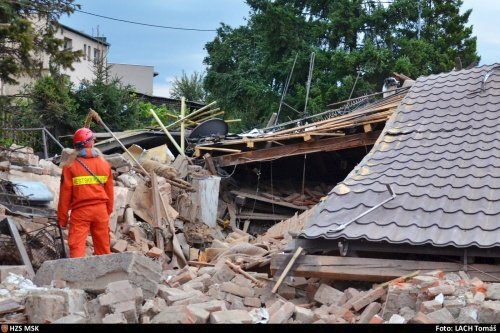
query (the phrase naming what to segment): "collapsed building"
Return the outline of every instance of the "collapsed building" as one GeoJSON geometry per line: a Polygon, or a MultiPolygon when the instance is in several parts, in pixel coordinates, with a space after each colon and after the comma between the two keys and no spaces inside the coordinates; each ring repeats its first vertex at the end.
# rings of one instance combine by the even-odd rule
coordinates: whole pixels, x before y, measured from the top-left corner
{"type": "Polygon", "coordinates": [[[204,128],[195,121],[172,137],[188,137],[186,151],[192,151],[194,158],[170,154],[178,148],[159,131],[137,131],[118,135],[129,150],[123,154],[113,137],[100,143],[112,167],[115,180],[115,211],[109,224],[113,255],[92,257],[92,240],[87,238],[87,258],[65,259],[62,245],[67,235],[55,226],[54,213],[57,200],[60,170],[54,163],[37,157],[29,148],[14,145],[2,149],[0,211],[2,223],[2,255],[0,301],[0,322],[17,323],[394,323],[497,323],[500,319],[500,267],[498,263],[499,200],[498,195],[499,122],[495,114],[500,103],[499,66],[493,65],[419,78],[411,85],[379,100],[360,98],[298,124],[293,122],[239,137],[226,135],[227,129],[219,120],[204,128]]]}

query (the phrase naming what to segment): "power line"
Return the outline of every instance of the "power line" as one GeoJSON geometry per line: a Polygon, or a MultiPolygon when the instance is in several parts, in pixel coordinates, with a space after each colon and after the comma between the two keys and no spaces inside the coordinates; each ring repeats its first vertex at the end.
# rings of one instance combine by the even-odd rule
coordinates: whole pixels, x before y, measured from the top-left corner
{"type": "Polygon", "coordinates": [[[132,24],[151,27],[167,29],[180,30],[188,31],[207,32],[214,32],[217,30],[213,29],[205,29],[189,28],[177,27],[158,25],[139,22],[115,18],[102,15],[88,12],[81,10],[75,9],[76,12],[79,12],[85,14],[102,18],[115,21],[132,24]]]}

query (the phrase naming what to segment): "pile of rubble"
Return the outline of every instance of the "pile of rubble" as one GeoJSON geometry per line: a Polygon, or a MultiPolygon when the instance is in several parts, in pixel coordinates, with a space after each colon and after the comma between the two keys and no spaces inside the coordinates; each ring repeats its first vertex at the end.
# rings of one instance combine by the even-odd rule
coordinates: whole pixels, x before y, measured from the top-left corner
{"type": "MultiPolygon", "coordinates": [[[[87,237],[87,258],[70,259],[46,258],[32,248],[28,252],[37,272],[33,278],[25,266],[0,266],[0,322],[17,323],[487,323],[500,321],[500,283],[484,283],[477,278],[471,279],[463,272],[445,274],[439,271],[403,277],[377,286],[364,285],[357,289],[342,282],[292,276],[293,270],[277,287],[267,272],[271,258],[289,243],[293,234],[301,230],[310,210],[277,224],[258,238],[234,226],[235,208],[222,201],[211,224],[202,218],[202,205],[215,208],[199,200],[217,200],[218,192],[213,193],[212,183],[203,183],[210,175],[201,167],[180,156],[172,161],[165,145],[152,154],[136,146],[132,150],[142,167],[134,166],[124,153],[104,156],[112,166],[115,182],[115,209],[110,221],[110,235],[113,255],[93,256],[92,238],[87,237]],[[231,221],[223,219],[229,213],[231,221]]],[[[0,195],[0,217],[9,216],[24,237],[49,225],[55,225],[55,214],[61,169],[50,161],[40,160],[29,147],[12,146],[0,151],[0,179],[12,187],[20,180],[44,183],[53,195],[52,202],[31,202],[29,196],[13,193],[7,196],[0,195]]],[[[56,239],[57,228],[44,236],[56,239]]],[[[3,257],[2,253],[2,264],[13,264],[3,257]]],[[[45,242],[41,249],[49,248],[45,242]]],[[[12,236],[1,234],[6,239],[12,236]]]]}
{"type": "Polygon", "coordinates": [[[289,277],[276,293],[272,293],[273,282],[268,279],[266,274],[242,271],[228,259],[218,260],[214,266],[195,267],[189,266],[176,270],[161,270],[160,264],[137,253],[123,253],[94,257],[48,261],[43,264],[34,279],[38,287],[22,277],[12,273],[8,274],[0,286],[0,322],[20,323],[262,323],[439,323],[495,323],[500,321],[500,283],[484,283],[478,279],[471,279],[463,272],[445,274],[439,271],[407,278],[402,278],[365,290],[349,287],[345,290],[339,289],[337,281],[333,283],[312,278],[289,277]]]}

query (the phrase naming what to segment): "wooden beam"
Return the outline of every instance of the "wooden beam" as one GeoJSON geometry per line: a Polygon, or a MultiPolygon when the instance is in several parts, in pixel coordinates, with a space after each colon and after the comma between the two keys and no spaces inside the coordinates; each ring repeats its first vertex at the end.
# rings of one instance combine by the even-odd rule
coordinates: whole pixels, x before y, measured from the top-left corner
{"type": "MultiPolygon", "coordinates": [[[[7,217],[4,221],[7,221],[4,223],[7,223],[11,234],[14,239],[16,245],[24,265],[25,265],[30,278],[33,278],[35,275],[32,264],[25,247],[18,230],[14,222],[10,220],[11,219],[7,217]]],[[[63,246],[65,246],[64,243],[63,246]]]]}
{"type": "MultiPolygon", "coordinates": [[[[373,132],[356,134],[337,137],[314,141],[310,141],[270,148],[231,154],[213,158],[216,164],[222,167],[269,160],[283,157],[287,157],[312,153],[334,151],[358,147],[368,145],[373,145],[382,131],[375,131],[373,132]]],[[[202,147],[197,146],[197,149],[202,147]]]]}
{"type": "Polygon", "coordinates": [[[217,175],[217,170],[216,172],[215,164],[214,164],[212,156],[208,153],[206,153],[203,157],[206,163],[206,165],[208,169],[212,175],[217,175]]]}
{"type": "Polygon", "coordinates": [[[293,216],[289,215],[281,215],[266,213],[247,213],[243,212],[237,215],[236,214],[236,218],[242,220],[260,220],[279,221],[283,221],[293,216]]]}
{"type": "Polygon", "coordinates": [[[303,248],[299,247],[298,247],[290,261],[288,263],[275,285],[271,291],[274,295],[277,291],[284,279],[287,275],[297,259],[303,250],[303,248]]]}
{"type": "Polygon", "coordinates": [[[207,151],[217,151],[231,153],[239,153],[242,151],[238,149],[233,149],[214,147],[210,147],[196,146],[195,149],[195,157],[199,157],[201,156],[201,152],[202,150],[207,151]]]}
{"type": "Polygon", "coordinates": [[[298,210],[306,210],[310,207],[304,206],[298,206],[287,202],[279,201],[275,201],[264,197],[249,193],[240,191],[233,190],[231,193],[237,195],[264,202],[271,203],[275,205],[283,206],[286,207],[298,210]]]}
{"type": "MultiPolygon", "coordinates": [[[[313,277],[337,280],[348,280],[378,282],[385,282],[411,273],[419,269],[422,274],[436,270],[440,270],[444,272],[457,272],[465,269],[463,264],[444,262],[439,262],[384,259],[362,258],[327,256],[317,256],[307,255],[298,257],[296,264],[296,269],[290,274],[299,277],[313,277]]],[[[500,265],[474,264],[469,266],[470,270],[467,272],[471,277],[477,277],[483,281],[490,282],[498,282],[500,279],[500,265]]],[[[274,255],[271,261],[271,274],[274,275],[278,269],[286,263],[287,255],[274,255]]]]}
{"type": "Polygon", "coordinates": [[[373,130],[372,125],[371,123],[367,123],[369,124],[364,124],[363,127],[365,133],[370,132],[373,130]]]}

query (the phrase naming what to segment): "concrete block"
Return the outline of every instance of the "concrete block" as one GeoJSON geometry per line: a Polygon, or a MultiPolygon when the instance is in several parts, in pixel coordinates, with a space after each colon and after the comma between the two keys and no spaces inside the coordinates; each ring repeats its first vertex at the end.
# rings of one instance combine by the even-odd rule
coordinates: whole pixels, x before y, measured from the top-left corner
{"type": "Polygon", "coordinates": [[[147,256],[151,258],[157,258],[161,257],[161,256],[164,252],[160,249],[155,246],[154,245],[147,253],[146,251],[146,256],[147,256]]]}
{"type": "Polygon", "coordinates": [[[310,309],[305,308],[297,306],[295,306],[294,314],[296,320],[301,322],[305,324],[312,323],[314,319],[314,312],[310,309]]]}
{"type": "Polygon", "coordinates": [[[226,302],[218,300],[211,300],[211,301],[200,303],[189,305],[190,307],[194,307],[201,308],[209,312],[223,311],[227,310],[226,306],[226,302]]]}
{"type": "Polygon", "coordinates": [[[226,264],[224,264],[219,267],[217,267],[217,269],[214,275],[213,276],[213,282],[218,284],[222,284],[224,282],[231,281],[236,275],[236,273],[229,268],[226,264]]]}
{"type": "Polygon", "coordinates": [[[196,318],[191,315],[192,314],[185,309],[184,305],[182,310],[172,311],[172,308],[167,308],[151,319],[151,323],[154,324],[164,323],[165,324],[192,324],[196,322],[196,318]]]}
{"type": "Polygon", "coordinates": [[[500,300],[500,283],[491,283],[487,285],[486,299],[491,300],[500,300]]]}
{"type": "Polygon", "coordinates": [[[60,318],[65,316],[65,300],[63,296],[47,294],[33,294],[27,296],[25,306],[25,313],[30,323],[51,323],[60,318]]]}
{"type": "Polygon", "coordinates": [[[404,324],[406,319],[398,314],[393,314],[389,320],[388,323],[391,324],[404,324]]]}
{"type": "Polygon", "coordinates": [[[459,315],[457,319],[457,323],[462,324],[478,324],[478,311],[476,307],[470,306],[469,307],[465,307],[461,309],[459,315]]]}
{"type": "Polygon", "coordinates": [[[412,309],[416,310],[417,297],[421,289],[416,285],[412,283],[401,283],[396,285],[391,285],[389,286],[384,307],[385,307],[383,316],[384,320],[389,320],[392,314],[398,314],[400,309],[404,307],[408,307],[412,309]]]}
{"type": "Polygon", "coordinates": [[[350,287],[344,291],[345,297],[346,295],[346,300],[352,299],[353,298],[359,295],[360,293],[357,289],[350,287]]]}
{"type": "Polygon", "coordinates": [[[254,292],[252,288],[240,286],[232,282],[225,282],[221,284],[221,286],[220,290],[224,292],[230,293],[241,297],[252,297],[254,296],[254,292]]]}
{"type": "Polygon", "coordinates": [[[422,288],[426,288],[437,285],[439,283],[440,279],[436,277],[424,275],[420,276],[415,276],[411,281],[411,283],[415,284],[422,288]]]}
{"type": "Polygon", "coordinates": [[[454,317],[456,318],[459,316],[461,309],[465,307],[467,302],[463,299],[459,298],[454,298],[452,299],[445,299],[443,303],[443,307],[447,308],[454,317]]]}
{"type": "Polygon", "coordinates": [[[198,290],[199,291],[203,292],[205,289],[205,285],[200,281],[199,281],[192,280],[182,285],[182,289],[186,291],[198,290]]]}
{"type": "Polygon", "coordinates": [[[195,305],[190,305],[186,306],[186,308],[187,312],[188,310],[189,315],[195,318],[195,323],[198,324],[203,324],[207,323],[210,316],[210,312],[202,308],[195,305]]]}
{"type": "Polygon", "coordinates": [[[112,313],[114,314],[109,314],[104,317],[102,321],[102,323],[107,324],[125,324],[128,322],[127,321],[123,313],[112,313]]]}
{"type": "Polygon", "coordinates": [[[158,297],[154,297],[156,298],[148,300],[142,306],[140,310],[140,314],[144,317],[145,316],[152,317],[156,315],[167,308],[167,306],[166,301],[162,298],[158,297]]]}
{"type": "Polygon", "coordinates": [[[111,247],[111,251],[115,253],[121,253],[126,251],[128,244],[127,240],[121,239],[117,241],[116,241],[114,245],[111,247]]]}
{"type": "Polygon", "coordinates": [[[217,271],[215,267],[212,267],[208,266],[206,267],[202,267],[198,270],[198,274],[200,275],[207,274],[211,276],[213,276],[216,272],[217,271]]]}
{"type": "Polygon", "coordinates": [[[54,295],[58,295],[63,297],[65,301],[65,315],[72,314],[80,313],[81,312],[85,313],[85,303],[87,302],[88,296],[84,290],[78,289],[51,289],[49,292],[54,295]]]}
{"type": "MultiPolygon", "coordinates": [[[[167,296],[165,300],[166,300],[168,305],[181,305],[180,301],[185,301],[192,298],[199,298],[205,295],[199,291],[195,290],[187,292],[186,291],[178,290],[182,292],[183,293],[174,293],[176,294],[171,293],[171,295],[167,296]]],[[[187,302],[183,302],[184,305],[187,302]]]]}
{"type": "Polygon", "coordinates": [[[295,311],[295,306],[294,304],[290,302],[286,302],[280,309],[271,315],[270,314],[269,323],[272,324],[276,324],[285,323],[291,318],[295,311]]]}
{"type": "Polygon", "coordinates": [[[283,285],[283,283],[279,288],[277,292],[278,294],[287,300],[291,300],[295,298],[296,296],[296,289],[287,285],[283,285]]]}
{"type": "Polygon", "coordinates": [[[470,302],[473,304],[479,305],[479,306],[485,301],[486,295],[485,293],[481,292],[476,292],[473,297],[472,301],[470,302]]]}
{"type": "Polygon", "coordinates": [[[121,313],[125,318],[128,324],[129,323],[138,323],[138,312],[137,305],[134,300],[130,300],[128,301],[124,301],[112,304],[111,306],[111,310],[116,314],[121,313]]]}
{"type": "Polygon", "coordinates": [[[443,304],[441,302],[434,300],[429,300],[431,301],[426,301],[421,303],[420,307],[420,311],[425,314],[429,314],[430,313],[438,310],[442,308],[443,304]]]}
{"type": "Polygon", "coordinates": [[[436,322],[425,314],[421,312],[418,312],[412,319],[407,322],[410,324],[435,324],[436,322]]]}
{"type": "Polygon", "coordinates": [[[374,315],[378,314],[381,308],[381,304],[377,302],[372,302],[366,307],[360,316],[358,323],[368,323],[372,319],[374,315]]]}
{"type": "Polygon", "coordinates": [[[88,301],[85,305],[85,312],[87,316],[88,319],[89,317],[89,323],[102,323],[102,319],[108,314],[111,312],[110,308],[106,306],[102,306],[99,302],[98,298],[88,301]]]}
{"type": "Polygon", "coordinates": [[[210,323],[217,324],[227,323],[242,324],[247,324],[252,323],[252,318],[247,311],[243,310],[228,310],[222,311],[212,312],[210,316],[210,323]]]}
{"type": "Polygon", "coordinates": [[[65,280],[70,288],[83,289],[95,293],[102,293],[109,283],[122,280],[129,280],[131,284],[142,289],[143,293],[145,299],[150,299],[154,297],[158,290],[158,286],[161,276],[161,268],[160,264],[138,253],[119,253],[113,254],[80,258],[63,259],[47,261],[44,262],[36,274],[34,279],[34,283],[39,286],[50,285],[51,281],[56,279],[65,280]]]}
{"type": "Polygon", "coordinates": [[[243,301],[243,303],[244,305],[249,307],[260,308],[262,304],[260,298],[254,297],[245,297],[243,301]]]}
{"type": "Polygon", "coordinates": [[[220,285],[218,284],[214,284],[209,287],[207,294],[211,297],[221,301],[225,300],[226,296],[226,293],[220,290],[220,285]]]}
{"type": "Polygon", "coordinates": [[[500,301],[485,301],[478,312],[478,322],[481,323],[500,323],[500,301]]]}
{"type": "Polygon", "coordinates": [[[275,301],[270,305],[266,304],[266,306],[269,316],[271,316],[275,313],[282,307],[283,303],[280,301],[275,301]]]}
{"type": "Polygon", "coordinates": [[[181,284],[181,285],[190,281],[197,277],[196,273],[193,272],[189,270],[186,270],[186,271],[179,274],[172,278],[169,282],[170,285],[172,285],[177,282],[177,283],[181,284]]]}
{"type": "Polygon", "coordinates": [[[53,323],[56,324],[84,324],[88,323],[88,321],[86,317],[80,315],[72,314],[60,318],[54,321],[53,323]]]}
{"type": "Polygon", "coordinates": [[[416,313],[415,312],[414,310],[408,307],[404,307],[400,309],[399,314],[403,317],[405,318],[406,322],[407,322],[414,317],[416,313]]]}
{"type": "Polygon", "coordinates": [[[344,295],[344,293],[336,289],[325,284],[321,284],[314,296],[314,300],[319,303],[321,304],[332,305],[339,305],[340,300],[345,300],[344,295]]]}
{"type": "Polygon", "coordinates": [[[6,277],[11,273],[25,277],[28,277],[28,273],[25,265],[16,265],[18,266],[12,265],[1,265],[0,268],[0,283],[3,282],[6,277]]]}
{"type": "Polygon", "coordinates": [[[449,295],[453,295],[455,292],[455,288],[453,285],[445,284],[439,284],[441,285],[435,287],[431,287],[427,289],[427,295],[430,297],[434,297],[442,293],[442,294],[446,296],[449,295]]]}
{"type": "Polygon", "coordinates": [[[98,296],[99,301],[102,306],[110,306],[112,309],[115,304],[123,302],[132,301],[134,304],[141,305],[143,300],[142,289],[134,287],[127,281],[115,281],[117,282],[110,283],[106,289],[106,293],[102,294],[98,296]]]}
{"type": "Polygon", "coordinates": [[[436,323],[441,324],[451,324],[455,322],[455,319],[448,309],[444,308],[441,309],[427,314],[428,317],[436,323]]]}
{"type": "Polygon", "coordinates": [[[252,281],[251,281],[240,274],[237,274],[231,281],[231,282],[243,287],[253,288],[253,285],[252,281]]]}
{"type": "Polygon", "coordinates": [[[243,302],[243,298],[232,294],[227,293],[226,298],[226,300],[229,304],[230,302],[229,309],[232,310],[246,310],[246,308],[243,302]]]}

